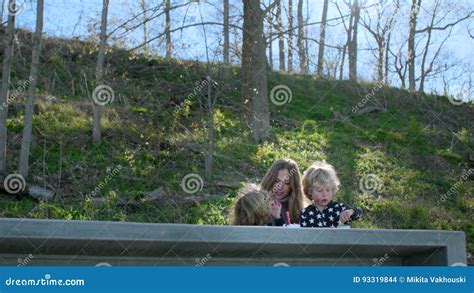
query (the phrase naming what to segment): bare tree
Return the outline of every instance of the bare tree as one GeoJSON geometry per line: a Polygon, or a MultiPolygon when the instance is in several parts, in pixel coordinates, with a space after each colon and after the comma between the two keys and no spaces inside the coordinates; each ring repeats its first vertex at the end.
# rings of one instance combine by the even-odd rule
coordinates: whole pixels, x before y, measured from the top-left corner
{"type": "Polygon", "coordinates": [[[387,38],[385,50],[385,64],[384,79],[384,83],[387,84],[389,83],[388,79],[389,67],[389,54],[388,52],[390,47],[391,35],[392,31],[390,31],[387,36],[387,38]]]}
{"type": "Polygon", "coordinates": [[[288,64],[287,68],[288,73],[292,73],[293,71],[293,51],[292,53],[293,47],[293,18],[294,20],[293,13],[293,2],[292,0],[288,0],[288,28],[289,26],[288,33],[288,64]]]}
{"type": "Polygon", "coordinates": [[[36,89],[38,77],[39,63],[39,59],[41,47],[41,41],[43,26],[43,22],[44,0],[37,0],[37,8],[36,25],[32,53],[32,60],[30,72],[30,81],[28,92],[28,99],[25,105],[25,116],[24,125],[20,155],[19,172],[25,179],[28,175],[29,167],[29,158],[31,141],[32,131],[32,124],[34,109],[34,101],[36,94],[36,89]]]}
{"type": "Polygon", "coordinates": [[[372,16],[368,15],[361,19],[361,24],[369,33],[374,39],[377,46],[377,80],[381,83],[384,79],[384,63],[388,63],[388,60],[385,60],[384,55],[385,57],[386,43],[387,36],[391,31],[392,27],[395,16],[398,12],[400,6],[398,0],[395,4],[395,8],[384,21],[383,18],[383,14],[387,9],[387,4],[385,0],[380,0],[378,4],[375,9],[376,11],[375,24],[376,25],[372,26],[372,16]]]}
{"type": "MultiPolygon", "coordinates": [[[[308,38],[305,38],[305,47],[306,65],[306,70],[308,73],[310,68],[309,47],[309,42],[308,38]]],[[[310,16],[309,7],[309,0],[307,0],[306,3],[306,18],[304,22],[306,24],[309,22],[309,14],[310,16]]],[[[306,26],[305,27],[305,31],[304,36],[308,36],[309,34],[309,28],[306,26]]]]}
{"type": "MultiPolygon", "coordinates": [[[[96,86],[100,86],[103,85],[103,71],[105,55],[105,48],[107,36],[107,18],[108,12],[109,0],[103,0],[101,28],[98,57],[96,68],[96,86]]],[[[95,101],[94,108],[93,134],[93,139],[94,143],[100,142],[101,138],[101,119],[102,105],[101,105],[95,101]]]]}
{"type": "MultiPolygon", "coordinates": [[[[342,80],[343,78],[345,61],[346,53],[351,42],[352,32],[352,27],[354,14],[350,12],[350,15],[348,25],[345,23],[343,14],[339,6],[337,1],[334,2],[334,3],[338,11],[340,18],[344,20],[342,21],[346,34],[346,41],[342,49],[340,50],[342,51],[341,58],[341,65],[339,69],[339,79],[342,80]]],[[[352,4],[351,3],[347,3],[347,4],[350,10],[352,6],[352,4]]]]}
{"type": "Polygon", "coordinates": [[[402,88],[406,88],[406,75],[408,68],[408,60],[404,60],[403,50],[408,40],[407,40],[399,47],[397,52],[392,52],[394,51],[390,48],[392,47],[387,47],[387,53],[391,53],[390,54],[393,58],[393,65],[394,69],[388,71],[396,73],[401,83],[402,88]]]}
{"type": "Polygon", "coordinates": [[[270,69],[273,69],[273,41],[272,36],[274,23],[273,25],[273,16],[274,16],[273,12],[269,12],[267,18],[269,29],[269,43],[268,41],[269,52],[268,61],[270,69]]]}
{"type": "Polygon", "coordinates": [[[420,75],[418,79],[420,81],[418,90],[423,93],[424,89],[424,85],[427,77],[439,74],[442,71],[447,69],[447,65],[446,63],[440,66],[436,66],[436,61],[440,54],[443,46],[450,37],[453,29],[459,23],[472,17],[474,11],[471,11],[465,15],[460,17],[449,23],[442,23],[444,19],[449,19],[449,14],[451,11],[450,7],[442,7],[442,3],[440,0],[436,0],[433,5],[429,10],[431,13],[429,23],[424,29],[416,30],[415,34],[419,34],[426,33],[426,40],[422,55],[420,67],[420,75]],[[434,53],[428,65],[427,65],[429,57],[429,51],[432,46],[432,35],[434,31],[449,31],[434,53]]]}
{"type": "Polygon", "coordinates": [[[225,70],[225,75],[229,77],[230,59],[230,49],[229,51],[230,45],[229,22],[229,0],[224,0],[223,19],[224,28],[223,29],[224,38],[223,51],[223,58],[225,70]]]}
{"type": "MultiPolygon", "coordinates": [[[[0,173],[7,174],[6,151],[7,133],[7,129],[6,122],[8,114],[8,106],[9,102],[8,99],[9,95],[10,77],[10,72],[13,55],[13,45],[15,21],[15,13],[8,13],[8,20],[6,32],[6,36],[4,40],[4,54],[2,72],[2,84],[0,96],[0,108],[1,106],[0,115],[0,173]]],[[[9,7],[15,7],[16,3],[15,0],[9,0],[9,7]]]]}
{"type": "Polygon", "coordinates": [[[306,54],[304,45],[303,41],[304,35],[303,25],[304,27],[303,16],[303,0],[298,0],[297,15],[298,27],[298,31],[297,36],[298,34],[297,42],[299,58],[300,69],[300,73],[303,74],[307,74],[306,54]]]}
{"type": "MultiPolygon", "coordinates": [[[[424,91],[424,84],[426,76],[428,75],[433,68],[433,66],[432,68],[433,62],[432,62],[427,70],[425,67],[432,36],[432,28],[434,27],[434,23],[439,5],[439,1],[436,1],[436,3],[433,10],[432,11],[431,16],[430,23],[427,29],[427,36],[424,51],[422,57],[421,64],[420,69],[421,67],[421,73],[419,87],[419,91],[422,92],[424,91]]],[[[435,60],[439,53],[441,48],[441,46],[440,46],[433,59],[433,61],[435,60]]]]}
{"type": "Polygon", "coordinates": [[[318,57],[317,72],[317,76],[322,76],[324,58],[325,38],[327,22],[327,20],[328,4],[329,0],[324,0],[324,2],[321,21],[320,28],[320,33],[319,46],[318,57]]]}
{"type": "Polygon", "coordinates": [[[416,28],[417,18],[421,5],[421,0],[412,0],[412,5],[410,11],[409,29],[408,46],[408,58],[407,56],[408,67],[409,89],[414,91],[416,86],[415,75],[415,40],[416,28]]]}
{"type": "Polygon", "coordinates": [[[286,71],[285,70],[285,63],[284,42],[284,36],[283,32],[282,15],[281,0],[276,0],[277,10],[277,25],[278,35],[279,43],[278,41],[279,47],[279,70],[282,72],[286,71]]]}
{"type": "Polygon", "coordinates": [[[339,68],[341,65],[340,60],[341,62],[341,58],[342,50],[338,49],[336,50],[330,50],[325,53],[324,59],[324,63],[322,76],[326,76],[332,79],[336,80],[337,78],[339,68]]]}
{"type": "Polygon", "coordinates": [[[207,89],[207,108],[209,123],[208,130],[208,134],[206,137],[206,144],[205,167],[205,177],[207,181],[211,181],[212,177],[213,158],[215,142],[214,135],[215,134],[214,127],[214,108],[216,99],[212,102],[211,90],[212,86],[211,84],[211,80],[208,80],[207,89]]]}
{"type": "Polygon", "coordinates": [[[146,57],[148,55],[148,51],[147,36],[148,36],[147,29],[147,21],[148,23],[147,14],[147,9],[145,0],[141,0],[140,2],[140,6],[142,10],[143,18],[143,22],[142,20],[143,26],[143,39],[145,44],[143,48],[143,52],[146,57]]]}
{"type": "Polygon", "coordinates": [[[2,0],[1,10],[0,19],[1,20],[3,20],[4,11],[5,5],[5,1],[7,0],[2,0]]]}
{"type": "Polygon", "coordinates": [[[354,2],[351,8],[351,12],[353,21],[351,28],[352,35],[350,41],[348,45],[349,65],[349,79],[354,81],[357,80],[357,47],[358,43],[357,39],[358,29],[358,25],[360,17],[360,6],[358,0],[354,0],[354,2]]]}
{"type": "MultiPolygon", "coordinates": [[[[207,37],[206,29],[205,25],[202,25],[203,32],[204,38],[204,42],[206,50],[207,68],[207,89],[206,100],[205,102],[200,102],[201,106],[200,109],[202,109],[204,104],[206,107],[206,111],[208,115],[208,121],[207,134],[203,126],[203,135],[205,142],[204,148],[205,156],[205,177],[208,182],[211,182],[212,178],[212,172],[214,160],[213,160],[215,144],[214,111],[217,98],[213,100],[211,95],[212,91],[212,86],[214,82],[211,77],[211,65],[209,57],[209,47],[207,37]]],[[[202,13],[200,8],[199,10],[200,16],[202,21],[202,13]]]]}
{"type": "Polygon", "coordinates": [[[170,0],[164,0],[165,2],[165,25],[166,45],[166,57],[167,59],[171,59],[172,55],[172,50],[171,31],[171,22],[170,13],[171,7],[170,0]]]}
{"type": "Polygon", "coordinates": [[[250,137],[253,141],[258,142],[267,138],[270,133],[270,117],[268,101],[267,88],[266,58],[265,53],[266,43],[264,38],[263,25],[263,21],[266,14],[273,6],[276,2],[273,3],[264,10],[261,9],[259,1],[249,0],[243,0],[244,6],[243,38],[242,55],[241,97],[244,103],[247,107],[246,119],[251,132],[250,137]]]}

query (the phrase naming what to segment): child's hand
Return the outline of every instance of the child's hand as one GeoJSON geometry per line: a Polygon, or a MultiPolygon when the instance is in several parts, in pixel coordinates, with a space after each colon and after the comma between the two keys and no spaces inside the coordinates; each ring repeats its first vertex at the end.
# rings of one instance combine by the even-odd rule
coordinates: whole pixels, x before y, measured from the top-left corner
{"type": "Polygon", "coordinates": [[[281,203],[276,200],[273,200],[271,203],[271,214],[274,219],[280,219],[281,217],[281,207],[282,207],[281,203]]]}
{"type": "Polygon", "coordinates": [[[343,211],[340,216],[340,222],[345,223],[351,220],[351,216],[356,212],[352,209],[348,209],[348,210],[343,211]]]}

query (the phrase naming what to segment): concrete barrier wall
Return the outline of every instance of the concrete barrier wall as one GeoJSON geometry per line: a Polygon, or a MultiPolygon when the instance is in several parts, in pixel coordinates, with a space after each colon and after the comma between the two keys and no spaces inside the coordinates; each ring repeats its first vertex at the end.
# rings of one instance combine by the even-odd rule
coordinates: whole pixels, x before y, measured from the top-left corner
{"type": "Polygon", "coordinates": [[[370,266],[409,265],[425,266],[430,265],[459,265],[467,263],[465,233],[456,231],[364,229],[322,229],[267,227],[208,226],[202,225],[86,221],[20,219],[0,218],[0,262],[4,265],[77,265],[188,265],[193,266],[216,265],[274,265],[278,266],[295,265],[366,265],[370,266]]]}

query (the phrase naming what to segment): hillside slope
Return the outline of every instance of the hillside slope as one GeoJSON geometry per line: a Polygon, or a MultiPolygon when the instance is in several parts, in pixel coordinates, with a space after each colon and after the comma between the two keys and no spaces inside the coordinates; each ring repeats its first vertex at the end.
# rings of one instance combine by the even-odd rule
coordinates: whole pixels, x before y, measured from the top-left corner
{"type": "MultiPolygon", "coordinates": [[[[248,128],[243,120],[244,106],[239,96],[239,67],[232,68],[231,78],[224,79],[219,64],[208,65],[197,62],[147,58],[116,48],[108,48],[106,60],[106,81],[115,93],[115,100],[104,107],[103,124],[103,141],[97,145],[92,144],[92,90],[97,46],[83,41],[46,38],[41,59],[39,94],[35,109],[30,182],[53,189],[56,195],[52,202],[39,202],[21,194],[17,196],[0,194],[0,216],[43,218],[215,224],[226,224],[226,210],[242,182],[258,182],[274,160],[288,156],[297,161],[302,171],[314,161],[323,159],[333,164],[339,173],[343,187],[337,196],[340,200],[360,206],[364,211],[363,219],[353,225],[357,227],[382,228],[464,230],[468,238],[468,250],[471,256],[474,249],[474,195],[473,148],[474,108],[472,103],[454,106],[443,96],[413,95],[404,90],[382,87],[376,84],[316,79],[311,76],[287,75],[274,72],[269,74],[269,92],[276,86],[286,85],[291,92],[291,100],[281,105],[271,102],[272,136],[266,143],[256,144],[248,140],[248,128]],[[204,187],[193,195],[184,191],[181,182],[186,175],[194,173],[204,178],[204,148],[208,125],[206,93],[208,74],[212,81],[212,93],[216,101],[214,113],[215,137],[215,151],[212,181],[203,180],[204,187]],[[151,197],[145,192],[156,190],[151,197]],[[103,199],[91,201],[90,196],[103,199]]],[[[17,170],[23,123],[24,94],[20,91],[10,106],[8,124],[8,162],[11,174],[17,170]]],[[[28,78],[31,34],[19,31],[12,78],[15,87],[28,78]]]]}

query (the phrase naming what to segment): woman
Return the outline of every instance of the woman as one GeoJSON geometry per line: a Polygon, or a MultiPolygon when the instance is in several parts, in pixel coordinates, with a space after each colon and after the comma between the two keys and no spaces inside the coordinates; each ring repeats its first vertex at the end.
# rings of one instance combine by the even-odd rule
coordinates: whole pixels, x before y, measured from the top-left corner
{"type": "MultiPolygon", "coordinates": [[[[302,209],[309,204],[308,200],[303,196],[301,181],[301,174],[297,164],[294,160],[288,159],[285,159],[274,162],[264,177],[261,183],[261,187],[265,190],[282,205],[281,212],[281,217],[285,220],[285,224],[290,224],[288,220],[294,224],[299,223],[299,214],[302,209]],[[287,216],[287,211],[289,215],[289,220],[287,216]]],[[[269,217],[268,222],[269,225],[276,225],[274,217],[269,217]]]]}

